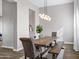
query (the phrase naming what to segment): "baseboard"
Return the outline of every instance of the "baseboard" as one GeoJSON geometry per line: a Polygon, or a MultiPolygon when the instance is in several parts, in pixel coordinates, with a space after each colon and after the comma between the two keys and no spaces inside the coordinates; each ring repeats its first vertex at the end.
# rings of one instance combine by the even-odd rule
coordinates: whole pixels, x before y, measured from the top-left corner
{"type": "Polygon", "coordinates": [[[3,48],[10,49],[14,51],[18,51],[16,52],[23,50],[23,48],[15,49],[12,47],[4,46],[0,46],[3,48]]]}
{"type": "Polygon", "coordinates": [[[11,49],[13,50],[13,47],[3,46],[1,46],[2,48],[11,49]]]}
{"type": "Polygon", "coordinates": [[[79,50],[78,50],[74,48],[74,51],[77,51],[75,52],[79,51],[79,50]]]}
{"type": "Polygon", "coordinates": [[[64,42],[64,44],[73,44],[73,42],[64,42]]]}
{"type": "Polygon", "coordinates": [[[18,51],[16,52],[23,50],[23,48],[18,48],[20,49],[13,49],[13,51],[18,51]]]}

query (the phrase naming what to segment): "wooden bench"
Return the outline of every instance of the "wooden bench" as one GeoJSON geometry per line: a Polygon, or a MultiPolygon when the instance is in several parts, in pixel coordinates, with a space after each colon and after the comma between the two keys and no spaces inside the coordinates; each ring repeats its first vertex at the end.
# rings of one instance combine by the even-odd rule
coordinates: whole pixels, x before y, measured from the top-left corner
{"type": "Polygon", "coordinates": [[[52,54],[52,59],[56,59],[61,50],[61,49],[65,49],[63,48],[64,42],[62,41],[60,41],[57,43],[56,44],[53,48],[52,46],[48,53],[52,54]]]}

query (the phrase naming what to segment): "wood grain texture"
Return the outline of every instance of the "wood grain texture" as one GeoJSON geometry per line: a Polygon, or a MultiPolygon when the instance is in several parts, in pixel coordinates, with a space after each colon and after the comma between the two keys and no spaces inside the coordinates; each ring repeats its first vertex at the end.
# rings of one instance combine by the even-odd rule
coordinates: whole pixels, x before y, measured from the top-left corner
{"type": "Polygon", "coordinates": [[[47,46],[51,44],[53,40],[52,37],[45,37],[43,38],[37,39],[32,41],[35,45],[42,46],[47,46]]]}
{"type": "Polygon", "coordinates": [[[51,49],[49,52],[49,53],[54,54],[59,54],[62,48],[63,48],[64,43],[65,42],[61,41],[59,42],[53,47],[51,49]]]}

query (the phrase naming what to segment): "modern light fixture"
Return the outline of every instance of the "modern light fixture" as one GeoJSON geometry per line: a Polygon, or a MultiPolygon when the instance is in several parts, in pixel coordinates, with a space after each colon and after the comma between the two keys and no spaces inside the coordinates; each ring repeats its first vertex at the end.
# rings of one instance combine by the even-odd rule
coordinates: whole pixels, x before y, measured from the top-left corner
{"type": "Polygon", "coordinates": [[[40,18],[48,21],[51,21],[51,17],[47,15],[48,13],[47,4],[47,0],[44,0],[44,13],[39,13],[40,18]]]}

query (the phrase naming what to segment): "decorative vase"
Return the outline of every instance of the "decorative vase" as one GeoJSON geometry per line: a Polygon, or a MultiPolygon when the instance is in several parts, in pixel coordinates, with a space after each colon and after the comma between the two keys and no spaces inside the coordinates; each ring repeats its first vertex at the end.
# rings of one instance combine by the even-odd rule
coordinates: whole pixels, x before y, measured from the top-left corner
{"type": "Polygon", "coordinates": [[[40,40],[40,33],[38,33],[38,37],[40,40]]]}

